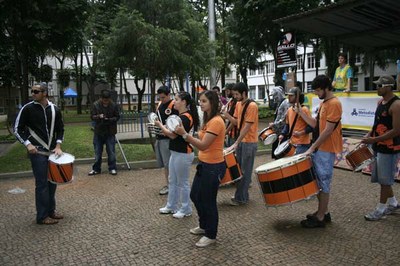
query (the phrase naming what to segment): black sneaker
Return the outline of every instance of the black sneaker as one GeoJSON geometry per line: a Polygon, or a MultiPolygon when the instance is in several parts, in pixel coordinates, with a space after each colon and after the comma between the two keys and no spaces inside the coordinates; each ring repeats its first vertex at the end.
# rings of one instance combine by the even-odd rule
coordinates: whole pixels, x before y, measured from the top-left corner
{"type": "MultiPolygon", "coordinates": [[[[330,223],[331,221],[331,217],[330,213],[326,213],[324,216],[324,220],[322,220],[326,223],[330,223]]],[[[316,213],[312,213],[314,214],[307,214],[306,217],[307,219],[311,219],[311,217],[316,215],[316,213]]]]}
{"type": "Polygon", "coordinates": [[[306,219],[302,221],[301,220],[301,225],[305,228],[321,228],[325,227],[325,223],[324,220],[320,221],[318,219],[316,216],[310,216],[310,219],[306,219]]]}

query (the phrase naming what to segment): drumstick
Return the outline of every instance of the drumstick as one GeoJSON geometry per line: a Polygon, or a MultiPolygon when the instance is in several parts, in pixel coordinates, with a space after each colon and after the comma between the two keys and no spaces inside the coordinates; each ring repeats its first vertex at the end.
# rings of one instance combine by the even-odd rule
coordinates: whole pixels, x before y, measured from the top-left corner
{"type": "Polygon", "coordinates": [[[48,156],[52,154],[50,152],[40,151],[35,152],[40,155],[48,156]]]}
{"type": "Polygon", "coordinates": [[[299,98],[300,94],[300,89],[298,89],[296,93],[296,104],[297,108],[301,109],[300,108],[299,98]]]}

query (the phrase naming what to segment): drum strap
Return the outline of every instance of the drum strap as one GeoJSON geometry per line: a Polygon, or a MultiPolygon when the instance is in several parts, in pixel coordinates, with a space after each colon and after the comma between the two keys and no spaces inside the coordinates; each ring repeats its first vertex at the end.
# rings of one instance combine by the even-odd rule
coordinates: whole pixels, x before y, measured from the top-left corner
{"type": "Polygon", "coordinates": [[[48,144],[45,143],[32,129],[28,127],[30,133],[33,138],[37,141],[45,148],[48,150],[50,150],[50,148],[54,132],[55,120],[55,109],[53,104],[52,103],[50,107],[51,109],[52,118],[51,122],[50,135],[49,134],[48,144]]]}
{"type": "Polygon", "coordinates": [[[288,134],[288,139],[292,138],[291,137],[295,126],[298,118],[298,114],[297,112],[293,123],[290,129],[289,136],[288,134]]]}
{"type": "Polygon", "coordinates": [[[237,129],[237,134],[235,135],[239,136],[240,134],[241,128],[242,130],[243,123],[247,109],[251,102],[254,102],[254,100],[250,99],[248,99],[244,106],[243,110],[242,111],[240,123],[239,127],[237,129]]]}

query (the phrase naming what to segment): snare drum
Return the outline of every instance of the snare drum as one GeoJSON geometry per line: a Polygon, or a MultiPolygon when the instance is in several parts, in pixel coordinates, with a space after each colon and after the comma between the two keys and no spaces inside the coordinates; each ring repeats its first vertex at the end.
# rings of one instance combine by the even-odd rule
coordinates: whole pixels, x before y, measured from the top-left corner
{"type": "Polygon", "coordinates": [[[166,123],[166,127],[172,132],[176,131],[175,130],[182,122],[179,116],[175,115],[171,115],[167,118],[166,123]]]}
{"type": "Polygon", "coordinates": [[[152,112],[150,112],[147,117],[148,119],[148,123],[153,124],[154,126],[154,122],[158,120],[159,120],[158,115],[156,113],[152,112]]]}
{"type": "Polygon", "coordinates": [[[67,153],[63,153],[62,155],[58,157],[54,154],[49,155],[48,166],[48,181],[55,184],[64,184],[72,182],[74,177],[73,176],[73,163],[75,159],[76,158],[72,155],[67,153]]]}
{"type": "Polygon", "coordinates": [[[290,143],[290,140],[287,140],[280,144],[274,152],[275,157],[278,159],[285,157],[288,157],[294,155],[296,151],[296,147],[290,143]]]}
{"type": "Polygon", "coordinates": [[[227,169],[226,170],[224,178],[220,181],[220,186],[222,186],[230,184],[238,181],[242,178],[242,174],[240,166],[238,162],[234,153],[234,150],[230,151],[228,151],[224,150],[224,158],[227,169]]]}
{"type": "Polygon", "coordinates": [[[352,167],[353,171],[359,171],[370,164],[374,161],[374,157],[373,153],[368,146],[363,146],[361,147],[357,147],[352,151],[345,156],[347,164],[352,167]]]}
{"type": "Polygon", "coordinates": [[[263,197],[267,206],[275,206],[284,205],[311,198],[319,192],[316,180],[316,175],[312,166],[311,158],[301,154],[288,158],[284,158],[263,165],[256,168],[255,173],[257,174],[263,197]]]}
{"type": "Polygon", "coordinates": [[[276,141],[277,137],[278,137],[274,130],[268,127],[264,129],[259,133],[259,139],[265,144],[263,145],[267,145],[271,144],[276,141]]]}

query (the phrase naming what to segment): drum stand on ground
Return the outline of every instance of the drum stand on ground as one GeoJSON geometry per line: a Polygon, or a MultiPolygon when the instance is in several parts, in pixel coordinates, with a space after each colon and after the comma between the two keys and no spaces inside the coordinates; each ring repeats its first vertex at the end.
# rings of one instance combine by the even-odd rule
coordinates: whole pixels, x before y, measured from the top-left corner
{"type": "Polygon", "coordinates": [[[128,170],[132,170],[131,169],[129,162],[128,162],[122,147],[117,136],[115,136],[116,140],[116,142],[117,142],[122,154],[126,164],[128,168],[128,170]]]}

